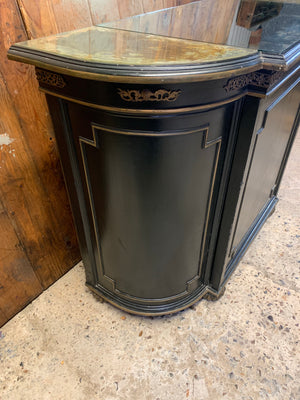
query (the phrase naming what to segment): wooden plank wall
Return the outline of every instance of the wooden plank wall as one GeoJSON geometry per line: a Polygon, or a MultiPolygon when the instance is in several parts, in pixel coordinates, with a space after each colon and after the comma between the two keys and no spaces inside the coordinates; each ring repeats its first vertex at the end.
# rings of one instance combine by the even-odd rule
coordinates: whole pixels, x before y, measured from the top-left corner
{"type": "Polygon", "coordinates": [[[80,260],[79,250],[61,170],[52,126],[44,96],[38,90],[33,67],[7,60],[6,55],[7,50],[13,43],[127,17],[164,8],[188,3],[193,0],[0,0],[0,241],[0,326],[67,271],[80,260]]]}

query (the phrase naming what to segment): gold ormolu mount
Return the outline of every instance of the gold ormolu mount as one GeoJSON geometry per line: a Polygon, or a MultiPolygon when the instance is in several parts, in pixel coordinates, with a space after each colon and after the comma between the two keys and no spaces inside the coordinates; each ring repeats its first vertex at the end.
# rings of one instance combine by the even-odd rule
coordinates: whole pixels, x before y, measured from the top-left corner
{"type": "Polygon", "coordinates": [[[130,102],[156,101],[158,102],[165,101],[171,102],[177,100],[177,99],[181,92],[181,90],[170,90],[160,89],[153,92],[147,89],[143,90],[123,90],[119,88],[118,93],[123,100],[130,102]]]}
{"type": "Polygon", "coordinates": [[[44,83],[48,85],[60,88],[64,88],[66,85],[66,83],[62,76],[56,73],[43,70],[42,69],[36,68],[36,76],[38,81],[42,83],[44,83]]]}

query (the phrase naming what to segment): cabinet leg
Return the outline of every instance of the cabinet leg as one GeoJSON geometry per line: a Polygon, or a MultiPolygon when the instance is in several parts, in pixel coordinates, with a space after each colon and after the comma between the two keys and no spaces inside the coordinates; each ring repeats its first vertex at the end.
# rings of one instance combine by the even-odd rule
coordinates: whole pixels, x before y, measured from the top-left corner
{"type": "Polygon", "coordinates": [[[276,209],[276,206],[274,206],[268,216],[269,219],[274,213],[276,209]]]}
{"type": "Polygon", "coordinates": [[[102,296],[101,298],[100,294],[96,293],[93,291],[91,291],[92,294],[95,300],[101,303],[106,302],[106,301],[102,296]]]}
{"type": "Polygon", "coordinates": [[[220,299],[224,294],[226,289],[224,286],[220,291],[220,292],[216,294],[210,293],[205,294],[202,298],[208,301],[216,301],[220,299]]]}

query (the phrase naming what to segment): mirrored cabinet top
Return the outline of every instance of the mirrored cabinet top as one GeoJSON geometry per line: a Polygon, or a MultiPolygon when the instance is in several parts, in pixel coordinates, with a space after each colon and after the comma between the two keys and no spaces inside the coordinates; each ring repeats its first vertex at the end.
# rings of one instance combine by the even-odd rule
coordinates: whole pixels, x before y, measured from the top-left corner
{"type": "Polygon", "coordinates": [[[232,46],[226,46],[190,40],[179,40],[175,38],[160,36],[104,27],[90,27],[70,32],[38,39],[26,41],[19,44],[25,49],[43,52],[74,59],[82,60],[88,62],[123,65],[151,65],[155,66],[164,65],[174,65],[212,62],[239,58],[256,52],[255,51],[232,46]]]}
{"type": "Polygon", "coordinates": [[[108,23],[15,44],[9,49],[8,58],[26,62],[39,66],[72,71],[113,76],[143,76],[159,78],[165,76],[181,76],[185,79],[190,76],[209,76],[219,74],[235,75],[262,67],[280,69],[288,69],[298,59],[299,53],[300,23],[300,0],[272,1],[250,0],[201,0],[187,4],[108,23]]]}

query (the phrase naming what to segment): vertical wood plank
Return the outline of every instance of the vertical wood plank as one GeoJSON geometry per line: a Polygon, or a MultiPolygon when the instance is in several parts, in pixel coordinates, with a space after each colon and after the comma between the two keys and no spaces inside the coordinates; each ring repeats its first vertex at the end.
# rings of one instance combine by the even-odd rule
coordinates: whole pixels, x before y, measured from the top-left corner
{"type": "Polygon", "coordinates": [[[9,217],[0,200],[0,289],[0,326],[42,292],[42,287],[35,275],[27,258],[22,245],[19,240],[14,230],[9,217]]]}
{"type": "Polygon", "coordinates": [[[47,107],[44,99],[37,89],[37,85],[32,66],[11,62],[6,59],[6,51],[12,43],[26,39],[25,31],[14,0],[0,0],[0,68],[2,72],[1,79],[1,111],[0,134],[6,134],[13,141],[9,148],[5,146],[2,150],[0,181],[3,201],[7,210],[13,217],[14,226],[26,249],[31,264],[43,287],[48,286],[76,263],[80,257],[69,204],[64,186],[59,160],[47,107]]]}
{"type": "MultiPolygon", "coordinates": [[[[65,249],[61,250],[61,244],[57,239],[56,232],[53,225],[53,215],[56,209],[50,210],[48,197],[44,193],[31,153],[24,139],[22,130],[14,107],[2,76],[0,74],[0,98],[1,110],[0,133],[7,143],[1,146],[0,178],[1,198],[7,211],[10,215],[14,228],[25,247],[28,258],[43,287],[48,286],[70,268],[70,256],[65,249]],[[66,266],[66,257],[69,259],[66,266]]],[[[1,230],[5,229],[1,226],[1,230]]]]}
{"type": "Polygon", "coordinates": [[[239,0],[213,0],[202,0],[174,8],[163,10],[158,13],[152,14],[146,14],[133,18],[128,18],[123,20],[112,22],[109,26],[117,28],[137,31],[155,34],[182,38],[209,42],[218,43],[226,43],[229,33],[231,25],[239,0]]]}
{"type": "Polygon", "coordinates": [[[171,21],[170,26],[171,26],[170,33],[172,36],[181,37],[220,44],[226,43],[232,22],[239,0],[214,0],[213,2],[210,0],[203,0],[199,2],[192,3],[188,6],[184,6],[178,9],[179,14],[174,16],[171,21]]]}
{"type": "Polygon", "coordinates": [[[138,0],[118,0],[118,5],[120,18],[127,18],[127,17],[143,13],[144,12],[143,3],[142,1],[138,0]]]}
{"type": "Polygon", "coordinates": [[[126,0],[89,0],[93,24],[95,25],[107,22],[116,21],[120,19],[129,17],[144,13],[147,13],[167,8],[174,7],[178,5],[190,3],[195,0],[126,0]]]}
{"type": "Polygon", "coordinates": [[[164,9],[167,8],[176,6],[177,0],[156,0],[150,1],[144,0],[142,1],[143,7],[143,11],[144,13],[151,12],[164,9]]]}
{"type": "Polygon", "coordinates": [[[6,323],[8,319],[8,317],[6,317],[6,316],[1,310],[0,308],[0,327],[6,323]]]}
{"type": "Polygon", "coordinates": [[[88,0],[17,0],[30,39],[73,30],[93,25],[92,22],[88,0]]]}
{"type": "Polygon", "coordinates": [[[118,0],[112,0],[108,2],[107,0],[89,0],[90,6],[91,16],[93,23],[93,25],[101,24],[110,21],[114,21],[120,19],[119,4],[118,0]]]}
{"type": "Polygon", "coordinates": [[[198,1],[196,0],[176,0],[176,2],[175,6],[179,6],[184,5],[198,1]]]}
{"type": "Polygon", "coordinates": [[[245,28],[250,28],[256,5],[256,0],[247,0],[249,1],[245,1],[240,5],[237,17],[237,25],[238,25],[245,28]]]}

